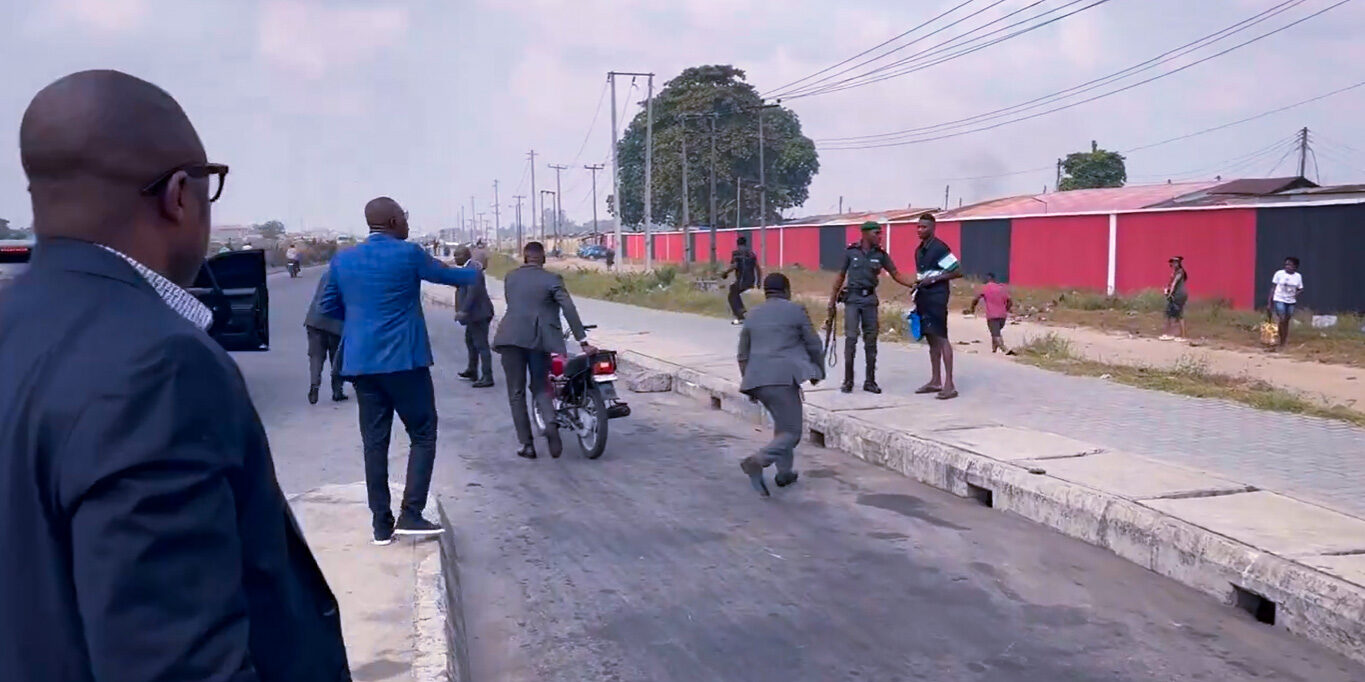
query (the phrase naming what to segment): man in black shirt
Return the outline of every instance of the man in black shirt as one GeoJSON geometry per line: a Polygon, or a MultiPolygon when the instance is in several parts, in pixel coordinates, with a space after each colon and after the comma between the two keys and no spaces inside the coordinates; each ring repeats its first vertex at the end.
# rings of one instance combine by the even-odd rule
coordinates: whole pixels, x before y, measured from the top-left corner
{"type": "Polygon", "coordinates": [[[921,319],[921,328],[930,348],[931,380],[915,391],[922,394],[935,393],[940,400],[958,397],[953,378],[953,350],[948,337],[947,316],[951,280],[962,277],[959,262],[945,242],[935,237],[936,221],[932,215],[924,214],[918,220],[918,235],[921,241],[915,255],[917,275],[915,290],[916,309],[921,319]]]}
{"type": "Polygon", "coordinates": [[[755,287],[757,282],[762,275],[761,268],[758,264],[756,255],[748,245],[746,237],[740,236],[737,241],[737,247],[732,253],[731,266],[720,275],[723,280],[732,272],[736,273],[736,278],[729,288],[728,301],[734,317],[732,324],[741,325],[747,313],[742,298],[742,293],[755,287]]]}
{"type": "Polygon", "coordinates": [[[896,281],[907,287],[915,287],[914,283],[903,278],[887,253],[881,247],[881,225],[869,220],[861,226],[862,234],[860,241],[848,245],[840,272],[836,278],[829,305],[829,316],[834,316],[839,295],[847,282],[847,289],[844,293],[845,311],[845,378],[840,390],[845,394],[853,391],[857,340],[860,330],[863,337],[866,355],[866,372],[864,390],[876,394],[882,393],[876,382],[877,339],[879,332],[877,285],[880,274],[884,270],[896,281]]]}

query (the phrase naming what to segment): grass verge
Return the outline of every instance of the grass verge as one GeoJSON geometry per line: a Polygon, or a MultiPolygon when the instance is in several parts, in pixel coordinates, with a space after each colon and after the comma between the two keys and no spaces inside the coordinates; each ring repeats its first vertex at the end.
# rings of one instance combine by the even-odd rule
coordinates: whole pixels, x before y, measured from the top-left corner
{"type": "Polygon", "coordinates": [[[1210,372],[1205,362],[1197,357],[1185,356],[1171,369],[1162,369],[1110,364],[1077,357],[1071,350],[1069,341],[1060,335],[1050,332],[1030,339],[1015,349],[1023,362],[1045,369],[1075,375],[1101,377],[1132,386],[1193,397],[1229,400],[1260,409],[1345,421],[1358,426],[1365,426],[1365,413],[1341,405],[1325,406],[1259,380],[1210,372]]]}

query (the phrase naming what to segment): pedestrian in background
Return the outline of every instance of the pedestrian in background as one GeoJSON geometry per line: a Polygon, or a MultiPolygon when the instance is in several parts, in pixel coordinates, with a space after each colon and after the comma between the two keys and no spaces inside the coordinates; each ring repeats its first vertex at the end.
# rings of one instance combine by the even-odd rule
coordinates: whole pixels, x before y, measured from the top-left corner
{"type": "Polygon", "coordinates": [[[1008,315],[1012,310],[1012,301],[1006,287],[998,281],[994,272],[986,273],[986,282],[972,302],[966,314],[971,315],[975,313],[978,303],[984,302],[987,326],[992,340],[992,354],[998,350],[1008,355],[1014,355],[1014,351],[1008,349],[1003,339],[1003,329],[1007,322],[1008,315]]]}
{"type": "Polygon", "coordinates": [[[350,679],[337,605],[278,486],[267,437],[237,365],[206,333],[214,314],[186,290],[202,267],[209,241],[212,202],[221,194],[228,168],[208,162],[199,136],[176,100],[153,84],[116,71],[86,71],[62,78],[38,92],[24,113],[19,133],[20,160],[27,176],[37,242],[30,269],[0,295],[0,521],[0,611],[0,680],[58,682],[177,680],[278,680],[329,682],[350,679]]]}
{"type": "Polygon", "coordinates": [[[754,309],[744,323],[740,335],[737,358],[742,378],[741,391],[762,404],[773,417],[774,431],[772,440],[756,454],[742,459],[741,468],[749,477],[753,488],[765,497],[769,495],[762,470],[773,463],[777,468],[775,482],[780,488],[794,483],[799,476],[794,467],[794,448],[800,442],[803,425],[803,410],[800,384],[808,380],[813,386],[825,377],[822,345],[804,306],[790,300],[790,282],[782,273],[771,273],[763,280],[765,302],[754,309]]]}
{"type": "Polygon", "coordinates": [[[1187,332],[1184,311],[1188,298],[1187,288],[1188,276],[1187,272],[1183,266],[1183,256],[1173,256],[1168,262],[1172,272],[1171,277],[1163,292],[1166,298],[1167,304],[1165,314],[1165,330],[1160,340],[1174,340],[1173,332],[1177,332],[1180,338],[1186,338],[1187,332]]]}
{"type": "Polygon", "coordinates": [[[571,331],[586,353],[591,350],[584,327],[561,275],[544,269],[546,255],[542,242],[530,241],[523,248],[524,265],[507,274],[504,283],[505,312],[494,338],[494,348],[501,355],[513,423],[521,447],[516,455],[529,459],[537,458],[527,407],[526,391],[530,391],[545,422],[545,435],[551,456],[557,459],[563,451],[549,385],[551,353],[566,355],[566,346],[560,320],[561,314],[568,321],[571,331]]]}
{"type": "Polygon", "coordinates": [[[343,319],[342,374],[350,379],[356,392],[374,544],[390,544],[394,535],[437,535],[444,529],[422,517],[428,494],[436,454],[437,416],[430,366],[434,363],[420,297],[421,281],[450,285],[474,284],[479,274],[476,270],[448,268],[415,243],[407,241],[409,231],[407,212],[390,197],[379,197],[366,204],[365,217],[371,233],[366,240],[334,257],[330,267],[332,276],[326,287],[320,308],[323,314],[343,319]],[[400,513],[395,523],[388,484],[388,453],[395,411],[404,424],[411,443],[400,513]]]}
{"type": "Polygon", "coordinates": [[[340,374],[339,351],[343,324],[341,320],[323,314],[321,310],[321,302],[328,283],[331,279],[330,267],[324,271],[319,281],[305,319],[309,362],[310,384],[307,399],[310,404],[317,404],[319,396],[322,369],[325,362],[330,362],[330,383],[333,401],[338,402],[347,400],[343,387],[343,381],[340,374]]]}
{"type": "Polygon", "coordinates": [[[732,325],[739,325],[744,322],[746,311],[742,296],[744,292],[755,287],[762,275],[762,269],[753,250],[749,247],[747,238],[741,235],[737,240],[737,246],[732,252],[730,267],[721,273],[721,279],[727,278],[731,273],[735,273],[735,280],[729,287],[728,300],[733,316],[732,325]]]}
{"type": "Polygon", "coordinates": [[[456,301],[456,320],[465,327],[465,339],[468,361],[466,369],[457,375],[473,382],[473,388],[485,388],[494,386],[491,349],[489,343],[490,325],[495,313],[491,299],[487,292],[485,276],[479,263],[472,259],[471,251],[467,247],[461,246],[455,250],[454,257],[457,266],[479,271],[477,283],[458,287],[456,301]]]}
{"type": "Polygon", "coordinates": [[[926,214],[918,219],[917,232],[921,242],[915,255],[918,282],[913,289],[916,307],[921,319],[922,331],[928,342],[931,367],[931,380],[916,390],[917,394],[935,393],[938,399],[944,400],[958,397],[953,374],[953,349],[948,335],[947,314],[951,289],[949,281],[962,277],[959,261],[945,242],[936,237],[936,220],[932,215],[926,214]]]}
{"type": "Polygon", "coordinates": [[[854,384],[854,368],[857,342],[860,332],[863,338],[866,360],[864,391],[875,394],[882,393],[876,379],[877,340],[880,332],[878,287],[880,276],[884,270],[897,282],[910,288],[916,284],[902,276],[889,255],[882,247],[880,223],[869,221],[862,224],[860,241],[847,245],[840,271],[836,278],[828,307],[829,319],[835,318],[837,301],[843,300],[845,307],[845,343],[844,348],[845,372],[841,392],[851,394],[854,384]]]}
{"type": "Polygon", "coordinates": [[[1300,262],[1297,257],[1287,256],[1282,268],[1273,275],[1268,311],[1268,316],[1272,311],[1278,323],[1278,345],[1281,349],[1286,346],[1290,328],[1298,297],[1304,288],[1302,273],[1298,271],[1300,262]]]}
{"type": "Polygon", "coordinates": [[[480,272],[487,269],[489,258],[489,252],[485,242],[480,239],[476,244],[472,252],[472,259],[478,264],[480,272]]]}

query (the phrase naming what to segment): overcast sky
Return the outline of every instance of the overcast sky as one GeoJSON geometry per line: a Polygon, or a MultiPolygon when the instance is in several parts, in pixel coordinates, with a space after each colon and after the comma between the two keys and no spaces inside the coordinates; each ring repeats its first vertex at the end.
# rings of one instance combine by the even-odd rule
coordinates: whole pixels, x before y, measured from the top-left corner
{"type": "MultiPolygon", "coordinates": [[[[563,177],[564,207],[576,220],[591,218],[587,164],[609,161],[609,116],[604,105],[590,130],[608,70],[656,72],[656,87],[688,66],[721,62],[740,66],[763,92],[852,56],[962,1],[914,0],[519,0],[324,2],[308,0],[0,0],[0,131],[0,216],[26,226],[31,215],[17,148],[17,127],[33,93],[59,76],[87,68],[118,68],[158,84],[178,98],[204,138],[211,160],[231,164],[226,192],[215,208],[215,224],[241,224],[279,218],[292,229],[325,227],[360,232],[364,202],[385,193],[405,204],[419,230],[453,226],[473,194],[477,210],[491,213],[493,179],[500,180],[502,204],[530,191],[525,152],[537,149],[537,189],[554,188],[549,163],[575,164],[563,177]]],[[[1102,147],[1123,150],[1232,121],[1365,80],[1365,2],[1351,2],[1307,23],[1175,75],[1109,98],[999,129],[947,140],[887,149],[823,152],[809,202],[794,214],[833,212],[839,202],[858,210],[941,205],[946,184],[953,204],[1039,190],[1054,180],[1051,170],[972,180],[959,180],[1040,167],[1097,139],[1102,147]]],[[[813,139],[887,132],[970,116],[1067,88],[1134,64],[1278,4],[1280,0],[1113,0],[1051,26],[918,73],[849,91],[788,101],[813,139]]],[[[1253,155],[1306,124],[1316,136],[1322,182],[1365,182],[1365,87],[1329,99],[1207,135],[1131,154],[1127,169],[1133,182],[1216,174],[1266,175],[1280,154],[1253,155]]],[[[1251,36],[1327,6],[1337,0],[1310,0],[1244,35],[1251,36]]],[[[627,98],[627,79],[621,81],[621,110],[633,117],[644,86],[627,98]]],[[[1023,7],[1034,0],[1004,0],[983,18],[1023,7]]],[[[610,168],[598,177],[602,207],[610,185],[610,168]]],[[[1286,159],[1277,174],[1293,174],[1293,159],[1286,159]]],[[[1047,0],[1038,9],[1063,5],[1066,0],[1047,0]]]]}

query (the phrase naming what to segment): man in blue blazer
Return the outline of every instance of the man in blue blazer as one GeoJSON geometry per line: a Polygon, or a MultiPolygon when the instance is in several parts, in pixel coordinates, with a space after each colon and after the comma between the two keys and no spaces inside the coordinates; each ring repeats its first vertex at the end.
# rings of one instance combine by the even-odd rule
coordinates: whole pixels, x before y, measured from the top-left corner
{"type": "Polygon", "coordinates": [[[436,450],[437,416],[430,368],[433,358],[421,302],[421,281],[450,285],[473,285],[479,274],[476,270],[448,268],[416,244],[406,241],[409,231],[406,211],[390,197],[379,197],[366,204],[365,215],[371,233],[366,241],[335,256],[330,266],[331,278],[324,291],[320,307],[323,314],[344,320],[341,347],[343,376],[350,378],[356,392],[364,454],[368,500],[373,517],[374,544],[390,544],[394,535],[434,535],[443,532],[440,526],[422,518],[430,484],[436,450]],[[388,452],[393,416],[396,411],[411,440],[404,495],[396,523],[392,512],[388,481],[388,452]]]}

